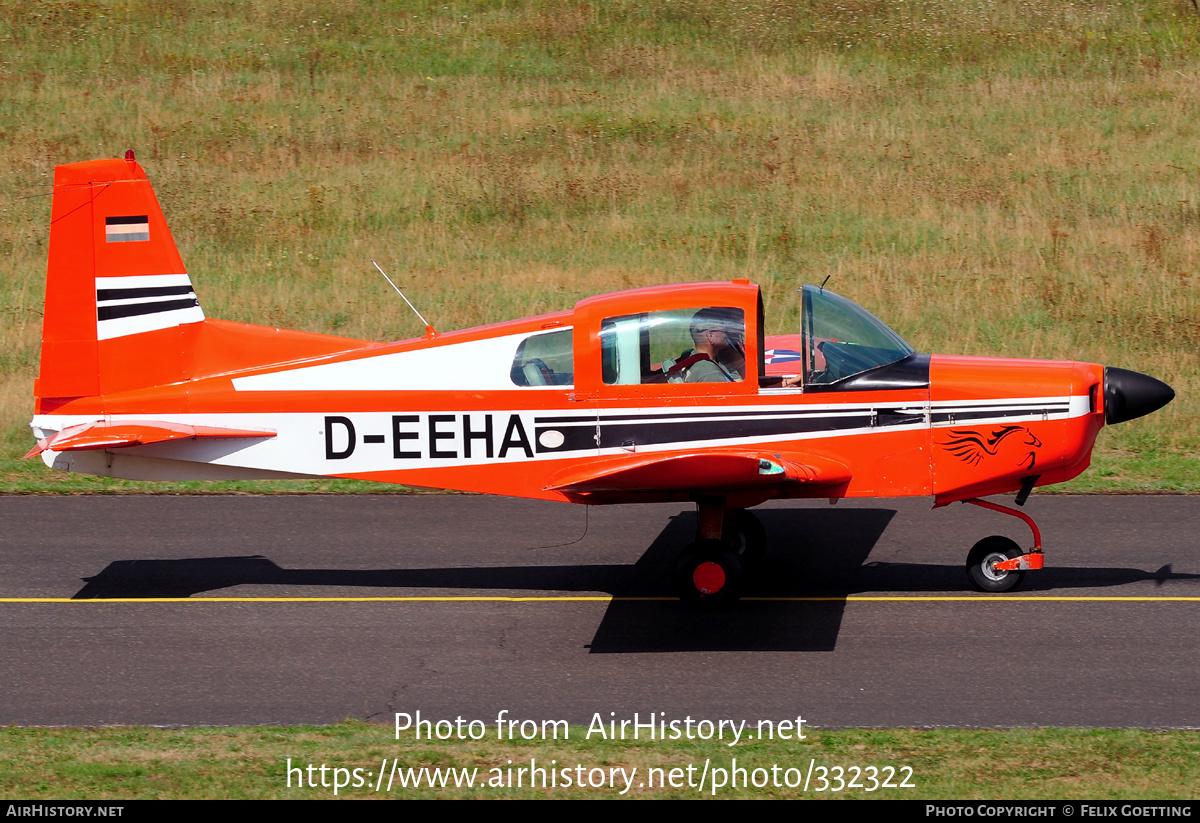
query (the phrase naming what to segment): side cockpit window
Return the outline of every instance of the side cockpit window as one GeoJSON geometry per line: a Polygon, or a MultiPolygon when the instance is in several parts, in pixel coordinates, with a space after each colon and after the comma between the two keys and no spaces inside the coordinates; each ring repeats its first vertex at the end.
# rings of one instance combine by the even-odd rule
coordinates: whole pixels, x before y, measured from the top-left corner
{"type": "Polygon", "coordinates": [[[743,310],[730,307],[698,307],[694,308],[642,313],[605,318],[601,326],[602,377],[606,385],[627,385],[665,383],[735,383],[745,380],[745,322],[743,310]]]}
{"type": "Polygon", "coordinates": [[[513,383],[518,386],[571,386],[574,382],[572,329],[566,328],[547,333],[533,335],[522,341],[516,352],[510,374],[513,383]]]}

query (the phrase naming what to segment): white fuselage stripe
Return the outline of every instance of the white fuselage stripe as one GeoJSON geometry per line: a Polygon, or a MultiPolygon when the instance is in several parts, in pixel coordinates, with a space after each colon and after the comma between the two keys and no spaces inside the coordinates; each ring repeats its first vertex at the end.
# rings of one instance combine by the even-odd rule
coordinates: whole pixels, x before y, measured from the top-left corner
{"type": "MultiPolygon", "coordinates": [[[[741,423],[788,423],[786,413],[765,418],[707,418],[664,407],[582,411],[572,414],[539,410],[458,411],[438,410],[390,412],[159,414],[112,415],[111,422],[149,420],[234,428],[272,428],[279,436],[266,440],[193,440],[121,449],[118,453],[317,475],[454,467],[516,461],[549,460],[628,452],[626,446],[598,447],[593,436],[619,426],[653,435],[656,427],[688,429],[690,422],[696,427],[729,431],[741,423]],[[562,440],[556,435],[539,442],[539,434],[550,431],[573,432],[575,446],[553,448],[562,440]]],[[[822,416],[833,422],[857,415],[865,418],[862,425],[804,430],[782,430],[742,436],[727,434],[633,445],[639,453],[738,446],[768,448],[791,442],[930,429],[927,418],[890,425],[875,424],[871,414],[884,406],[863,404],[848,409],[843,405],[789,410],[798,425],[822,416]]],[[[1027,413],[943,424],[960,428],[1064,419],[1082,416],[1090,411],[1089,397],[996,400],[993,407],[1026,407],[1027,413]],[[1048,414],[1043,412],[1047,400],[1070,408],[1048,414]]],[[[94,421],[97,416],[37,415],[31,423],[39,437],[72,425],[94,421]]],[[[924,416],[925,408],[900,407],[924,416]]],[[[762,407],[746,407],[727,411],[760,411],[762,407]]]]}

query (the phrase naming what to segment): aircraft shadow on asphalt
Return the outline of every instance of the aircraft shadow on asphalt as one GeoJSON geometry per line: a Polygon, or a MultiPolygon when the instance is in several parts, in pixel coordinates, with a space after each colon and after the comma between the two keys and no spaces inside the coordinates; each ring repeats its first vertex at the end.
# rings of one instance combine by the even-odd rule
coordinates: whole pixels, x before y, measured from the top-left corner
{"type": "MultiPolygon", "coordinates": [[[[689,511],[674,516],[639,560],[632,564],[562,565],[403,569],[285,569],[263,556],[114,561],[90,579],[72,599],[179,598],[246,585],[380,589],[463,590],[502,595],[530,592],[606,592],[614,596],[589,646],[592,653],[715,651],[830,651],[834,649],[848,595],[859,593],[969,594],[962,564],[865,562],[895,514],[893,509],[842,509],[820,510],[765,510],[758,513],[770,538],[771,549],[760,567],[747,574],[740,604],[711,611],[689,608],[672,599],[672,575],[678,551],[695,536],[695,515],[689,511]],[[754,600],[749,598],[810,598],[829,598],[816,601],[754,600]]],[[[1154,572],[1125,568],[1049,568],[1026,577],[1021,592],[1118,586],[1148,580],[1200,579],[1200,575],[1173,573],[1169,564],[1154,572]]]]}

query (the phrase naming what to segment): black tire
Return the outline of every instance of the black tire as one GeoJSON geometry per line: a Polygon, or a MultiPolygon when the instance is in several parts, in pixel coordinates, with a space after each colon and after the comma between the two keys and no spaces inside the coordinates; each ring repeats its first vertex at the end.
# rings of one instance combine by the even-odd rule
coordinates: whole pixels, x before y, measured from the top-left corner
{"type": "Polygon", "coordinates": [[[675,581],[678,594],[684,602],[706,606],[713,606],[736,602],[740,596],[743,568],[740,558],[722,541],[700,540],[685,548],[681,554],[675,568],[675,581]]]}
{"type": "Polygon", "coordinates": [[[740,559],[744,570],[748,570],[761,563],[766,554],[767,544],[767,536],[766,531],[760,520],[752,513],[743,509],[738,509],[725,512],[722,539],[740,559]]]}
{"type": "Polygon", "coordinates": [[[1007,559],[1019,557],[1025,553],[1015,541],[1002,536],[991,536],[977,542],[969,553],[966,564],[966,571],[972,586],[979,591],[988,592],[1005,592],[1013,589],[1021,583],[1025,573],[1021,571],[996,571],[992,568],[995,563],[1007,559]]]}

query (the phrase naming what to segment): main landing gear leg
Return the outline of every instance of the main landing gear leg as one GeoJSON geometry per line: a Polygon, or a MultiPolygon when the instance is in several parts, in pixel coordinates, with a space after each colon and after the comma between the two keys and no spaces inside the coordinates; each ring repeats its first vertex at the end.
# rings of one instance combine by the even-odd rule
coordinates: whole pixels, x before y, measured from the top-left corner
{"type": "Polygon", "coordinates": [[[686,602],[706,606],[735,602],[739,598],[743,573],[743,563],[734,546],[723,539],[727,521],[733,521],[733,512],[725,512],[725,500],[704,498],[697,501],[698,527],[696,540],[681,552],[675,568],[675,584],[681,599],[686,602]]]}
{"type": "Polygon", "coordinates": [[[752,513],[744,509],[736,509],[725,512],[722,538],[736,553],[747,571],[751,570],[765,558],[767,547],[767,536],[766,531],[760,520],[752,513]]]}
{"type": "Polygon", "coordinates": [[[1022,552],[1018,544],[1008,538],[1000,536],[987,537],[975,544],[968,555],[966,569],[969,580],[976,589],[987,592],[1002,592],[1011,590],[1022,582],[1025,570],[1035,570],[1043,568],[1044,560],[1040,532],[1033,519],[1021,511],[987,501],[972,498],[962,501],[1022,519],[1032,530],[1035,545],[1027,552],[1022,552]]]}

